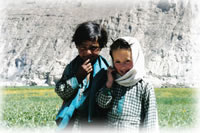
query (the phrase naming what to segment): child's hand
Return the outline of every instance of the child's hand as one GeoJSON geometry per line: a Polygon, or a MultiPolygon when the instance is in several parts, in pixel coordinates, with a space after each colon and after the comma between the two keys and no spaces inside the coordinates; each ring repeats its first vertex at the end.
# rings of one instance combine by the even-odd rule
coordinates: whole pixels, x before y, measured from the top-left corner
{"type": "Polygon", "coordinates": [[[111,67],[109,67],[107,71],[107,78],[108,78],[106,83],[106,87],[109,88],[111,88],[114,80],[113,73],[113,72],[116,70],[111,67]]]}
{"type": "Polygon", "coordinates": [[[84,78],[93,71],[92,64],[90,63],[90,59],[87,59],[80,67],[77,73],[76,74],[77,79],[80,84],[84,78]]]}

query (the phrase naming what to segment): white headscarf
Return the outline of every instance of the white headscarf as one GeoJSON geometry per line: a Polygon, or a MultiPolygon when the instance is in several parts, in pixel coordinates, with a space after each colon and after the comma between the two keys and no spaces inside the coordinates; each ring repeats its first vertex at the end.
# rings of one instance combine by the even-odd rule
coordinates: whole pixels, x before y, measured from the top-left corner
{"type": "Polygon", "coordinates": [[[121,37],[119,38],[123,39],[128,42],[131,46],[132,56],[133,64],[133,68],[131,69],[124,75],[123,76],[117,75],[117,79],[115,81],[120,85],[128,87],[131,86],[135,85],[136,83],[142,79],[143,79],[144,75],[145,75],[144,60],[144,56],[140,45],[137,39],[132,37],[121,37]]]}

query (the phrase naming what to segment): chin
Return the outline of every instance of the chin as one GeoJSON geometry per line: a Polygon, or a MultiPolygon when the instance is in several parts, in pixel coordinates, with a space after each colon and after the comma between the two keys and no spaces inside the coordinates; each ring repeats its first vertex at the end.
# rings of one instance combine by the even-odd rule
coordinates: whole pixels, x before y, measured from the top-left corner
{"type": "Polygon", "coordinates": [[[118,74],[121,76],[125,75],[126,74],[120,73],[118,74]]]}
{"type": "Polygon", "coordinates": [[[127,72],[123,73],[119,73],[121,77],[122,76],[125,75],[127,72]]]}
{"type": "Polygon", "coordinates": [[[90,58],[90,61],[93,63],[96,61],[97,57],[94,57],[90,58]]]}
{"type": "Polygon", "coordinates": [[[123,76],[127,73],[120,75],[123,76]]]}

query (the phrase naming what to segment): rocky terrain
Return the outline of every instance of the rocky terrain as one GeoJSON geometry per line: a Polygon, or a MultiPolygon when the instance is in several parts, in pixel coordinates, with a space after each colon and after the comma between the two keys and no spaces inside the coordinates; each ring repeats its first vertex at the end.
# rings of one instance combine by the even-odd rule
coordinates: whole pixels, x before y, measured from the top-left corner
{"type": "MultiPolygon", "coordinates": [[[[103,1],[99,2],[95,1],[68,0],[46,1],[41,2],[32,0],[28,2],[24,1],[7,3],[5,8],[0,9],[5,12],[0,17],[1,30],[0,43],[0,56],[1,66],[0,71],[1,85],[53,85],[60,77],[66,65],[78,54],[74,44],[70,41],[77,24],[90,20],[96,21],[106,28],[109,34],[109,41],[108,46],[111,44],[111,38],[115,39],[121,36],[132,36],[137,38],[141,44],[145,55],[145,63],[147,75],[146,78],[157,87],[167,87],[171,86],[182,87],[199,87],[199,73],[200,49],[198,45],[200,38],[199,13],[199,4],[194,1],[184,0],[186,1],[176,0],[146,0],[135,2],[127,1],[109,2],[103,1]]],[[[109,46],[100,53],[104,56],[108,57],[109,46]]]]}

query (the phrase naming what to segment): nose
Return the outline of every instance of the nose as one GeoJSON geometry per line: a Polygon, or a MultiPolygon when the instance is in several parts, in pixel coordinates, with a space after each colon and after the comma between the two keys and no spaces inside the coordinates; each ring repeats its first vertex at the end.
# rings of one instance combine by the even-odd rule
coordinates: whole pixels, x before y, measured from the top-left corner
{"type": "Polygon", "coordinates": [[[122,74],[123,73],[126,73],[128,71],[125,69],[121,69],[122,74]]]}
{"type": "Polygon", "coordinates": [[[91,58],[92,54],[91,50],[85,50],[83,54],[82,54],[84,58],[89,59],[87,58],[91,58]]]}
{"type": "Polygon", "coordinates": [[[85,54],[90,55],[92,54],[92,51],[89,49],[88,48],[85,52],[85,54]]]}
{"type": "Polygon", "coordinates": [[[124,64],[121,68],[121,72],[124,74],[128,72],[129,71],[129,67],[128,69],[124,64]]]}

